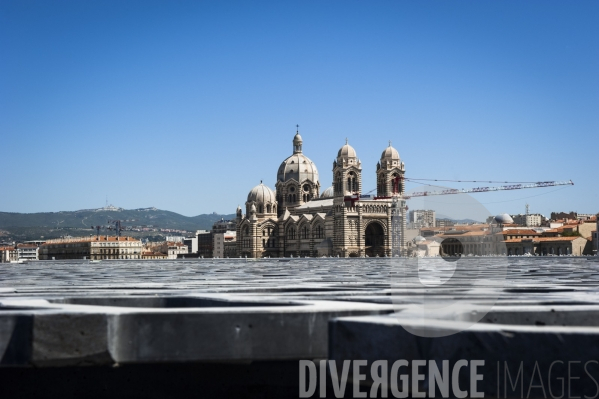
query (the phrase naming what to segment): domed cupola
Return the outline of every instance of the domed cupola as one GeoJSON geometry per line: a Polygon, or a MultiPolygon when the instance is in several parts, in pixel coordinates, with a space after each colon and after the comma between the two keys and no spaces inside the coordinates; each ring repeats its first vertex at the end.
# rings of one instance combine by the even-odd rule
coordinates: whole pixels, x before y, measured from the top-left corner
{"type": "Polygon", "coordinates": [[[506,224],[510,224],[514,223],[513,219],[512,218],[509,214],[505,213],[503,214],[502,214],[495,216],[494,220],[496,223],[501,225],[506,224]]]}
{"type": "Polygon", "coordinates": [[[320,191],[319,175],[316,165],[302,152],[303,140],[298,130],[293,139],[293,154],[284,160],[281,164],[277,172],[276,195],[280,214],[285,207],[289,208],[293,208],[311,200],[313,198],[317,198],[320,191]]]}
{"type": "Polygon", "coordinates": [[[389,141],[389,146],[382,152],[380,162],[381,166],[384,167],[390,166],[399,165],[400,161],[400,157],[398,152],[395,148],[391,146],[391,141],[389,141]]]}
{"type": "Polygon", "coordinates": [[[333,186],[334,196],[342,196],[355,194],[359,194],[361,191],[361,162],[358,158],[355,149],[349,144],[347,138],[345,145],[339,149],[336,161],[333,164],[333,186]]]}
{"type": "Polygon", "coordinates": [[[339,149],[336,162],[339,163],[355,164],[359,163],[355,149],[350,145],[349,146],[348,141],[346,138],[346,144],[339,149]]]}
{"type": "Polygon", "coordinates": [[[249,192],[246,203],[246,211],[249,216],[250,213],[253,206],[258,217],[273,216],[277,211],[277,205],[275,193],[267,186],[262,183],[256,186],[249,192]]]}
{"type": "Polygon", "coordinates": [[[401,160],[398,152],[395,148],[391,146],[391,141],[389,141],[389,146],[382,152],[380,161],[377,165],[377,195],[382,197],[397,194],[402,194],[404,190],[403,177],[405,170],[404,164],[401,160]]]}
{"type": "Polygon", "coordinates": [[[332,186],[330,187],[329,187],[321,194],[320,198],[333,198],[334,196],[334,187],[332,186]]]}
{"type": "Polygon", "coordinates": [[[295,137],[294,135],[293,143],[294,149],[294,154],[303,152],[302,151],[302,147],[303,141],[301,136],[297,130],[295,137]]]}

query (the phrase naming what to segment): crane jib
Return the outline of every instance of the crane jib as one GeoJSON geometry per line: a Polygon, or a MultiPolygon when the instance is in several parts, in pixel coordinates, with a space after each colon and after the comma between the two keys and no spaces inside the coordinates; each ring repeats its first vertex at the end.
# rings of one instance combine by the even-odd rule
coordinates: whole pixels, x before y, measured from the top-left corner
{"type": "Polygon", "coordinates": [[[548,187],[566,185],[574,185],[571,179],[570,181],[549,181],[530,184],[516,184],[494,187],[480,187],[469,189],[449,189],[438,191],[428,191],[414,192],[408,196],[404,196],[404,198],[418,197],[436,195],[463,194],[484,192],[508,190],[548,187]]]}

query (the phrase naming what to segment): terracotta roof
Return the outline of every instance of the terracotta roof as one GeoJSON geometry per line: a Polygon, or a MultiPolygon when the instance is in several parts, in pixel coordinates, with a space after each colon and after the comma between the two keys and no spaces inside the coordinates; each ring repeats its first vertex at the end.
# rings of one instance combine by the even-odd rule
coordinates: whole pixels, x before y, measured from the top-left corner
{"type": "Polygon", "coordinates": [[[54,239],[46,241],[43,245],[53,244],[68,243],[96,242],[128,242],[126,241],[140,242],[140,240],[132,237],[127,237],[105,236],[94,236],[90,237],[79,237],[58,239],[54,239]]]}
{"type": "Polygon", "coordinates": [[[462,232],[455,233],[449,232],[442,233],[437,236],[441,237],[455,237],[476,236],[491,236],[496,234],[494,233],[493,233],[489,230],[485,231],[481,230],[477,230],[473,231],[467,231],[462,233],[462,232]]]}
{"type": "Polygon", "coordinates": [[[569,241],[573,241],[579,238],[584,238],[582,237],[574,236],[576,237],[542,237],[528,238],[530,239],[522,238],[510,239],[503,241],[506,243],[519,243],[526,240],[534,242],[550,242],[569,241]]]}
{"type": "Polygon", "coordinates": [[[434,227],[422,228],[419,230],[424,231],[445,231],[449,230],[468,231],[475,231],[489,228],[489,224],[476,224],[474,225],[457,225],[442,227],[434,227]]]}
{"type": "Polygon", "coordinates": [[[562,227],[558,228],[552,229],[546,230],[542,233],[563,233],[563,231],[564,231],[562,227]]]}
{"type": "Polygon", "coordinates": [[[503,235],[540,235],[541,233],[534,231],[536,230],[528,229],[511,229],[509,230],[505,230],[503,231],[503,235]]]}
{"type": "Polygon", "coordinates": [[[37,248],[38,246],[34,244],[17,244],[17,248],[37,248]]]}
{"type": "Polygon", "coordinates": [[[578,224],[579,222],[578,220],[568,219],[558,219],[551,222],[558,223],[562,223],[566,225],[567,224],[578,224]]]}
{"type": "Polygon", "coordinates": [[[579,238],[584,238],[582,237],[577,236],[574,236],[570,237],[539,237],[538,239],[534,239],[542,242],[545,241],[549,242],[556,241],[571,241],[575,240],[579,238]]]}
{"type": "Polygon", "coordinates": [[[4,247],[0,247],[0,251],[12,250],[16,249],[14,247],[6,246],[4,247]]]}

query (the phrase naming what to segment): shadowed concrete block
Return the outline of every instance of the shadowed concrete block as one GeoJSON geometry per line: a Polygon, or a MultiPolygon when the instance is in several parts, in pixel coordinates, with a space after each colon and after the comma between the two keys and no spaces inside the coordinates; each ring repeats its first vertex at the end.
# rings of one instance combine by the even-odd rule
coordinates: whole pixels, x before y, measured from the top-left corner
{"type": "Polygon", "coordinates": [[[0,366],[6,366],[25,365],[29,364],[31,357],[32,325],[33,323],[31,315],[4,314],[0,316],[0,366]]]}
{"type": "Polygon", "coordinates": [[[6,299],[1,302],[6,306],[19,307],[33,315],[32,338],[22,345],[32,346],[32,362],[36,367],[86,365],[100,365],[118,363],[154,363],[159,362],[280,360],[325,357],[328,351],[328,320],[338,317],[389,313],[394,308],[390,305],[333,301],[305,301],[269,300],[225,294],[214,294],[202,296],[175,297],[145,296],[115,297],[57,298],[50,301],[26,299],[6,299]]]}
{"type": "Polygon", "coordinates": [[[39,366],[97,365],[114,363],[108,351],[107,332],[107,320],[104,314],[49,313],[35,315],[33,325],[32,361],[34,365],[39,366]]]}
{"type": "MultiPolygon", "coordinates": [[[[551,316],[555,312],[541,312],[537,309],[529,311],[529,325],[508,325],[479,323],[472,326],[461,321],[439,320],[419,320],[401,315],[352,317],[336,319],[330,322],[329,358],[338,361],[357,359],[364,359],[371,363],[377,360],[387,360],[390,365],[398,359],[436,361],[440,368],[442,360],[449,360],[450,368],[459,360],[484,360],[484,367],[477,369],[484,377],[478,384],[479,390],[492,397],[520,397],[522,391],[525,397],[543,397],[542,388],[533,388],[542,384],[547,396],[550,387],[554,393],[563,391],[562,383],[570,376],[574,382],[569,387],[572,397],[586,395],[592,398],[599,390],[595,380],[599,381],[599,328],[581,326],[535,325],[536,315],[546,321],[564,322],[564,316],[551,316]],[[403,327],[418,328],[423,332],[437,330],[449,331],[454,330],[455,334],[443,337],[431,338],[414,335],[403,327]],[[509,385],[508,375],[514,382],[521,368],[521,374],[514,390],[509,385]],[[533,385],[529,396],[526,391],[533,385]]],[[[488,315],[492,318],[496,312],[506,320],[524,321],[525,315],[510,314],[513,310],[503,312],[499,310],[488,315]]],[[[467,386],[471,382],[466,367],[460,374],[460,385],[467,386]]],[[[421,391],[429,386],[428,374],[424,373],[421,391]]],[[[590,313],[588,309],[586,316],[596,318],[597,308],[590,313]]],[[[582,321],[582,309],[572,318],[582,321]]],[[[406,367],[404,372],[411,376],[412,370],[406,367]]]]}
{"type": "Polygon", "coordinates": [[[329,320],[336,317],[354,315],[386,313],[386,309],[376,305],[368,306],[342,303],[335,306],[302,306],[276,307],[268,309],[250,308],[241,309],[237,308],[196,311],[147,312],[139,313],[128,312],[109,316],[109,332],[110,352],[118,363],[192,361],[219,360],[223,361],[276,360],[326,357],[328,350],[328,336],[327,325],[329,320]]]}

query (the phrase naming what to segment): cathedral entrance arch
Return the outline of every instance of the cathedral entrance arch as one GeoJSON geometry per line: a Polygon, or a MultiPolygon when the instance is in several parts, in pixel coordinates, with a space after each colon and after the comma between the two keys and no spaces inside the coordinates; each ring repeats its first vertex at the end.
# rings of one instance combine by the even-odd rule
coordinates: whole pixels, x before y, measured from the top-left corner
{"type": "Polygon", "coordinates": [[[380,256],[384,256],[385,254],[384,246],[385,238],[384,230],[381,224],[377,222],[372,222],[366,227],[365,234],[365,252],[367,256],[371,257],[380,256]]]}

